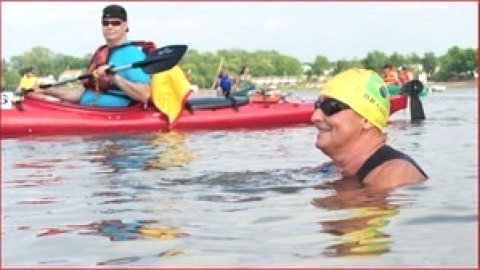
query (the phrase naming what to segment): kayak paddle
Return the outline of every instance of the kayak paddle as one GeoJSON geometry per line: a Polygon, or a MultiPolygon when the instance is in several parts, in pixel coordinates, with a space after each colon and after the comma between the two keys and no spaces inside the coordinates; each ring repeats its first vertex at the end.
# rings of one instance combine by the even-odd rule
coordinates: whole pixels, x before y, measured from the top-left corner
{"type": "MultiPolygon", "coordinates": [[[[144,60],[121,66],[116,67],[112,66],[107,70],[107,73],[115,73],[120,71],[129,69],[134,68],[142,68],[143,71],[148,74],[153,74],[157,73],[173,68],[181,59],[187,50],[188,46],[186,45],[169,45],[157,49],[148,55],[144,60]]],[[[42,89],[61,85],[79,80],[86,79],[93,76],[93,73],[87,73],[79,76],[75,78],[69,79],[54,83],[48,84],[44,84],[38,86],[42,89]]]]}
{"type": "Polygon", "coordinates": [[[414,120],[423,120],[426,118],[424,113],[423,106],[420,100],[420,94],[421,94],[424,87],[423,83],[421,81],[417,80],[413,80],[409,82],[408,82],[401,87],[401,92],[406,94],[409,95],[410,99],[410,107],[411,119],[414,120]]]}

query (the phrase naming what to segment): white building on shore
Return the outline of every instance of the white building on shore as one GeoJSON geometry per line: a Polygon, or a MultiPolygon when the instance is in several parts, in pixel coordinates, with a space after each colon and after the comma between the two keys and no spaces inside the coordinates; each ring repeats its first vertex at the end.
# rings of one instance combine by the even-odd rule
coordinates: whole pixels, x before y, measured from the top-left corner
{"type": "Polygon", "coordinates": [[[256,77],[252,79],[255,84],[261,87],[262,86],[294,86],[298,85],[301,81],[300,77],[294,76],[268,76],[266,77],[256,77]]]}

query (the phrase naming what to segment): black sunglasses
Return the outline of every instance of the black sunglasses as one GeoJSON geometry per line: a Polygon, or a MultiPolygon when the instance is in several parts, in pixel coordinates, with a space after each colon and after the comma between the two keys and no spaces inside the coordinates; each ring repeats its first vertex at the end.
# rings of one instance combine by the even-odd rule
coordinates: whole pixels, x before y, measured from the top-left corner
{"type": "Polygon", "coordinates": [[[103,20],[102,23],[102,25],[106,27],[106,26],[110,25],[114,26],[118,26],[121,25],[122,21],[116,20],[109,21],[107,20],[103,20]]]}
{"type": "Polygon", "coordinates": [[[319,109],[327,116],[331,116],[343,110],[349,109],[351,108],[347,105],[337,100],[329,98],[323,98],[325,99],[320,99],[315,102],[314,105],[315,109],[319,109]]]}

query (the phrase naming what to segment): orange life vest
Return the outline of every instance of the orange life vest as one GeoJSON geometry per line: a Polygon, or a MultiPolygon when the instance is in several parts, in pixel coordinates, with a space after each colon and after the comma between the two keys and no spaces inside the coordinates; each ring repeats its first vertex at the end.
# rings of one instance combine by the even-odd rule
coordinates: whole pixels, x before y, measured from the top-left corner
{"type": "MultiPolygon", "coordinates": [[[[156,48],[155,43],[148,41],[133,41],[116,47],[110,48],[106,45],[103,45],[98,48],[92,56],[88,67],[86,72],[93,72],[97,68],[108,63],[109,56],[111,51],[118,48],[132,44],[141,47],[144,53],[147,55],[153,52],[156,48]]],[[[83,85],[86,89],[90,89],[97,90],[104,92],[110,89],[112,85],[109,83],[101,81],[98,81],[98,90],[97,88],[95,80],[92,76],[89,78],[82,81],[83,85]]]]}
{"type": "Polygon", "coordinates": [[[399,77],[401,83],[404,84],[412,80],[413,80],[413,76],[412,72],[403,70],[400,74],[399,77]]]}
{"type": "Polygon", "coordinates": [[[266,94],[258,93],[254,93],[249,96],[249,102],[252,103],[262,103],[267,104],[265,103],[271,104],[278,103],[282,100],[283,96],[279,93],[264,93],[266,94]]]}

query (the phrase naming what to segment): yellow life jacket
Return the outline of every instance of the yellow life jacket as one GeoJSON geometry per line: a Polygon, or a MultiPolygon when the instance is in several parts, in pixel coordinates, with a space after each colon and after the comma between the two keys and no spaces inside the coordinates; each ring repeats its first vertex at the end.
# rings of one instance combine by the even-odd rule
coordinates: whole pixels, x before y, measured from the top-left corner
{"type": "Polygon", "coordinates": [[[38,81],[38,77],[36,76],[32,76],[24,75],[21,79],[19,85],[19,87],[21,91],[25,91],[33,88],[37,82],[38,81]]]}

